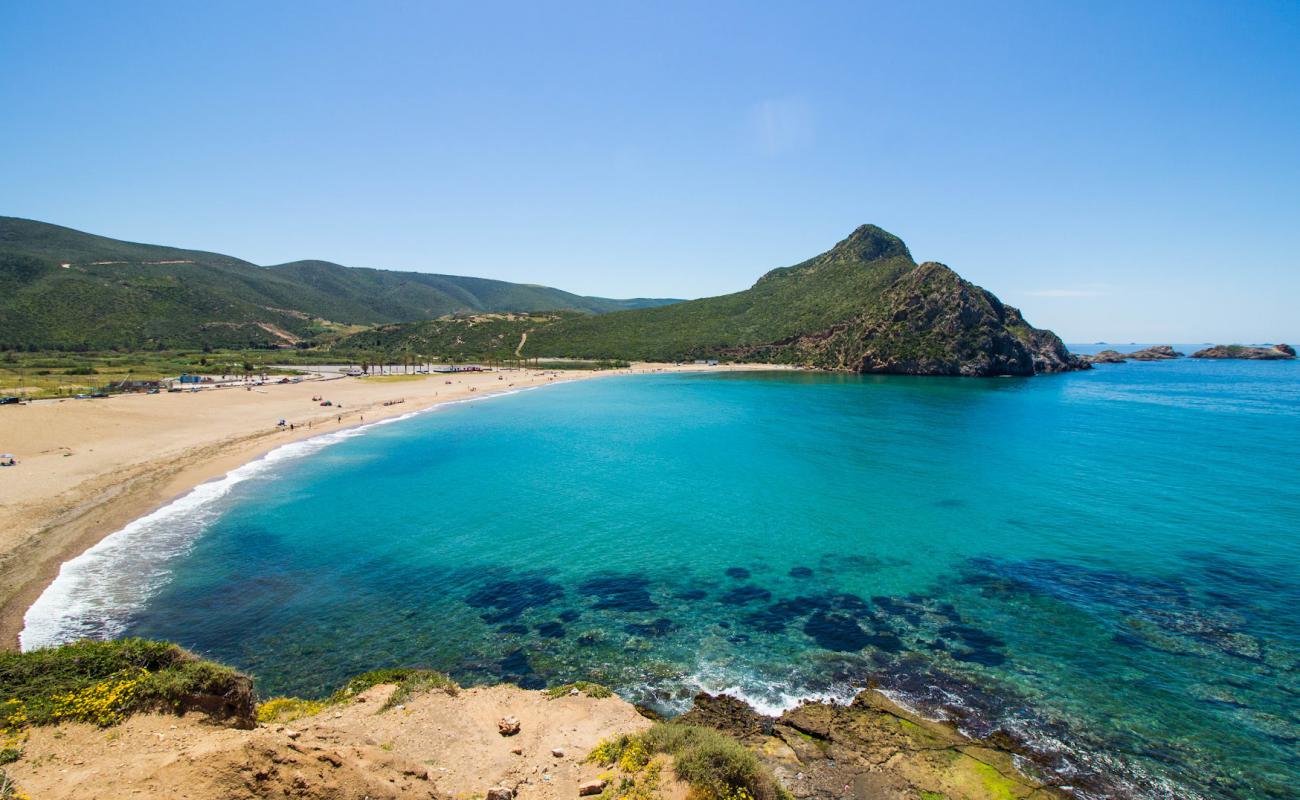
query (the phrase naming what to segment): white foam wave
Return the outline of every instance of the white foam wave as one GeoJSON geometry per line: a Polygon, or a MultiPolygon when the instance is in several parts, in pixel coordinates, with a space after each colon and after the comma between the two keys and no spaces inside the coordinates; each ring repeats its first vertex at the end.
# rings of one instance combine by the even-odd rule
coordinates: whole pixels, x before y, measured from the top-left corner
{"type": "Polygon", "coordinates": [[[61,565],[58,576],[27,611],[19,640],[23,652],[85,638],[107,639],[121,635],[133,613],[145,605],[169,580],[171,563],[188,552],[200,536],[225,510],[218,502],[238,484],[265,473],[290,460],[299,459],[377,427],[398,422],[446,406],[506,396],[554,384],[491,392],[285,444],[215,480],[201,484],[181,497],[104,538],[81,555],[61,565]]]}
{"type": "Polygon", "coordinates": [[[863,688],[846,684],[834,686],[821,690],[800,690],[778,681],[759,679],[755,677],[738,678],[733,672],[711,665],[703,665],[693,673],[684,677],[683,682],[693,693],[702,691],[715,695],[726,695],[743,701],[760,714],[767,716],[778,716],[806,702],[823,702],[847,706],[863,688]]]}

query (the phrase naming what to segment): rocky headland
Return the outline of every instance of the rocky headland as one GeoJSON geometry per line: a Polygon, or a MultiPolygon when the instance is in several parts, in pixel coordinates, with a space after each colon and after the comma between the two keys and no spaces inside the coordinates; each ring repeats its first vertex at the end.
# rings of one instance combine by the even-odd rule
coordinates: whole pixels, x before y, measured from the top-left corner
{"type": "Polygon", "coordinates": [[[1191,358],[1210,359],[1276,360],[1287,360],[1296,358],[1296,350],[1288,344],[1276,344],[1268,347],[1261,347],[1237,345],[1216,345],[1193,353],[1191,358]]]}

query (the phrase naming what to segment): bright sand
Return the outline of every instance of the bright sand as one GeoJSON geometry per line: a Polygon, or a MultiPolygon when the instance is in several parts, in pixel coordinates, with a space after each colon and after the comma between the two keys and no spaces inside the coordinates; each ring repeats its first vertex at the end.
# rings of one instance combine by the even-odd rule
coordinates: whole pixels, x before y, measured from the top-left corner
{"type": "Polygon", "coordinates": [[[0,648],[15,648],[25,611],[57,575],[59,566],[130,522],[198,486],[285,443],[460,400],[551,383],[637,373],[774,369],[763,365],[724,366],[638,364],[625,370],[556,372],[535,370],[341,379],[151,395],[123,395],[105,399],[46,401],[0,408],[0,452],[16,454],[19,465],[0,469],[0,648]],[[335,405],[322,408],[313,396],[328,398],[335,405]],[[294,430],[276,425],[281,418],[294,425],[294,430]]]}

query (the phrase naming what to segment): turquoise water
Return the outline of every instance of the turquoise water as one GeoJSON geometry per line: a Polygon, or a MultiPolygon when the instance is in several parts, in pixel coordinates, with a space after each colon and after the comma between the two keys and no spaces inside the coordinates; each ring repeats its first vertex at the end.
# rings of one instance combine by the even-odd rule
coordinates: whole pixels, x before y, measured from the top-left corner
{"type": "Polygon", "coordinates": [[[665,711],[686,708],[694,691],[729,690],[772,712],[805,697],[846,697],[867,684],[981,735],[1000,729],[1022,743],[1036,765],[1090,796],[1283,798],[1300,786],[1300,363],[1180,362],[1106,366],[1076,375],[998,380],[733,373],[607,378],[456,405],[291,452],[140,526],[69,566],[53,591],[65,614],[32,609],[26,645],[85,633],[168,638],[254,673],[260,693],[324,694],[353,673],[385,665],[423,665],[448,671],[464,683],[512,680],[528,687],[591,678],[665,711]]]}

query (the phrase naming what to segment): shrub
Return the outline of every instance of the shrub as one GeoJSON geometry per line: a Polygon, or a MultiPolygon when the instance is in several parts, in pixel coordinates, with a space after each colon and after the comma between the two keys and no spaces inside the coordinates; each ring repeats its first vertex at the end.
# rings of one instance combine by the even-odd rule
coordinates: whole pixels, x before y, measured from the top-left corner
{"type": "Polygon", "coordinates": [[[378,685],[393,684],[397,687],[380,710],[384,711],[406,702],[412,695],[423,691],[440,690],[452,695],[459,691],[459,686],[445,674],[429,670],[413,668],[391,668],[366,672],[354,677],[326,699],[314,700],[289,697],[277,697],[266,701],[259,706],[256,717],[260,723],[283,723],[313,715],[331,706],[346,702],[356,696],[378,685]]]}
{"type": "Polygon", "coordinates": [[[303,700],[299,698],[285,697],[276,697],[259,704],[257,712],[257,721],[262,724],[279,723],[285,723],[316,714],[325,709],[329,705],[324,701],[303,700]]]}
{"type": "Polygon", "coordinates": [[[139,639],[126,639],[115,641],[85,641],[23,653],[12,652],[0,653],[0,698],[21,702],[27,725],[53,724],[64,719],[78,719],[105,725],[114,724],[132,713],[157,710],[178,712],[198,708],[220,718],[234,717],[251,724],[253,705],[251,681],[231,668],[204,661],[173,644],[139,639]]]}
{"type": "Polygon", "coordinates": [[[609,688],[597,683],[585,681],[578,681],[566,684],[545,689],[543,694],[552,699],[567,695],[575,690],[590,697],[599,699],[610,697],[614,694],[609,688]]]}
{"type": "Polygon", "coordinates": [[[618,736],[602,741],[589,754],[586,760],[611,766],[617,763],[622,771],[634,773],[649,763],[653,754],[664,753],[673,756],[675,775],[690,786],[692,797],[701,800],[789,800],[791,796],[752,752],[735,740],[713,729],[669,722],[657,724],[640,734],[618,736]]]}
{"type": "Polygon", "coordinates": [[[4,770],[0,768],[0,800],[30,800],[29,796],[19,790],[4,770]]]}
{"type": "Polygon", "coordinates": [[[11,761],[19,757],[28,726],[80,721],[106,727],[120,723],[133,713],[148,711],[182,712],[197,709],[221,720],[232,719],[239,725],[252,726],[254,701],[250,680],[232,669],[200,659],[173,644],[136,639],[107,642],[86,641],[24,653],[12,652],[0,653],[0,715],[0,758],[11,761]]]}

